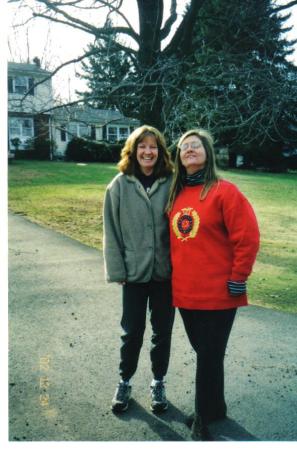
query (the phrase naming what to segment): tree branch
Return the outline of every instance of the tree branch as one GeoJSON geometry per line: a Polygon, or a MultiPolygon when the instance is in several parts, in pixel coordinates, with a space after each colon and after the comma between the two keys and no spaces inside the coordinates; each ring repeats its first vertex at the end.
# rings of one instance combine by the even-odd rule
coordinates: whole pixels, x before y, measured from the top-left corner
{"type": "Polygon", "coordinates": [[[122,6],[122,2],[121,0],[119,5],[115,7],[108,2],[109,1],[99,0],[101,4],[108,7],[114,12],[115,12],[120,16],[121,16],[126,23],[128,27],[128,29],[132,31],[133,37],[131,34],[131,38],[132,36],[138,43],[139,37],[139,36],[135,31],[133,27],[125,15],[120,11],[120,7],[122,6]]]}
{"type": "MultiPolygon", "coordinates": [[[[96,36],[108,35],[112,32],[124,34],[130,37],[139,43],[139,37],[138,35],[131,26],[127,27],[112,27],[111,31],[107,28],[101,27],[99,28],[92,25],[91,24],[69,14],[64,11],[56,6],[56,4],[62,5],[58,2],[54,3],[48,0],[35,0],[36,2],[44,5],[50,10],[54,11],[56,14],[61,15],[67,20],[65,21],[58,18],[53,18],[52,16],[42,13],[38,13],[34,12],[33,15],[36,17],[41,17],[46,18],[53,21],[62,23],[82,30],[90,33],[96,36]]],[[[103,0],[99,0],[101,4],[107,6],[115,11],[124,18],[124,16],[118,9],[107,2],[103,0]]],[[[126,22],[128,22],[126,18],[126,22]]]]}
{"type": "MultiPolygon", "coordinates": [[[[82,61],[83,59],[88,57],[96,53],[96,52],[97,51],[94,50],[90,51],[85,53],[85,54],[61,64],[60,66],[59,66],[47,76],[41,80],[35,83],[32,87],[34,89],[45,82],[50,79],[60,71],[61,69],[70,64],[76,63],[82,61]]],[[[22,103],[29,94],[29,91],[22,97],[21,102],[22,103]]]]}
{"type": "MultiPolygon", "coordinates": [[[[98,39],[102,39],[106,41],[108,37],[112,34],[117,32],[118,29],[122,34],[121,27],[114,27],[110,30],[102,28],[94,28],[90,29],[84,28],[75,23],[71,23],[60,19],[48,16],[44,14],[38,13],[33,13],[33,17],[38,17],[58,23],[60,23],[85,32],[89,33],[93,35],[98,39]]],[[[136,50],[114,41],[114,44],[118,46],[118,48],[122,50],[131,54],[136,54],[137,52],[136,50]]]]}
{"type": "Polygon", "coordinates": [[[167,56],[171,56],[179,50],[181,54],[182,53],[186,54],[190,49],[190,44],[192,39],[192,35],[194,26],[198,11],[202,6],[205,0],[192,0],[184,17],[171,41],[168,45],[162,52],[167,56]]]}
{"type": "Polygon", "coordinates": [[[168,19],[166,21],[163,28],[160,30],[160,34],[161,40],[163,40],[167,37],[171,30],[172,25],[173,25],[177,18],[177,15],[176,10],[177,4],[176,0],[172,0],[171,2],[170,15],[168,19]]]}
{"type": "Polygon", "coordinates": [[[296,5],[297,5],[297,0],[292,0],[294,1],[290,1],[288,4],[279,6],[272,9],[273,13],[278,13],[280,11],[287,9],[296,5]]]}

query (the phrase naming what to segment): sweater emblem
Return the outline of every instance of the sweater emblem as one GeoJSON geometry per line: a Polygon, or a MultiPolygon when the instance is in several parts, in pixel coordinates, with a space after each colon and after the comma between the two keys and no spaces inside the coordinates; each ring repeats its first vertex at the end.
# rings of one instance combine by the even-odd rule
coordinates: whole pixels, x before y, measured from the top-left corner
{"type": "Polygon", "coordinates": [[[190,238],[194,238],[197,234],[200,222],[200,220],[197,211],[190,207],[184,208],[180,211],[175,214],[172,220],[172,228],[177,238],[181,240],[182,242],[187,240],[190,238]]]}

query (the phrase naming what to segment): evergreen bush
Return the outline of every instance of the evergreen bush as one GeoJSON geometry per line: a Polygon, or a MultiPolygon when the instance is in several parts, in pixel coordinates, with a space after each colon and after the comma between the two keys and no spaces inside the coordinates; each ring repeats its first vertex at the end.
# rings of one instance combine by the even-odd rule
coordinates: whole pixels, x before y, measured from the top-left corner
{"type": "Polygon", "coordinates": [[[121,150],[123,145],[119,143],[110,144],[104,141],[99,142],[83,139],[78,137],[74,137],[68,144],[66,149],[65,158],[67,161],[88,162],[119,162],[121,150]]]}

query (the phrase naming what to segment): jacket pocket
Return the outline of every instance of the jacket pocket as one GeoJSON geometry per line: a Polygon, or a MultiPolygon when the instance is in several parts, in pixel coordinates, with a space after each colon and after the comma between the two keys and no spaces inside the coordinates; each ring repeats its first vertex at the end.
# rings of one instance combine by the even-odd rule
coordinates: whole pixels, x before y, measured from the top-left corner
{"type": "Polygon", "coordinates": [[[124,259],[126,268],[127,278],[128,279],[131,277],[135,276],[136,272],[136,262],[135,255],[134,251],[126,249],[124,259]]]}

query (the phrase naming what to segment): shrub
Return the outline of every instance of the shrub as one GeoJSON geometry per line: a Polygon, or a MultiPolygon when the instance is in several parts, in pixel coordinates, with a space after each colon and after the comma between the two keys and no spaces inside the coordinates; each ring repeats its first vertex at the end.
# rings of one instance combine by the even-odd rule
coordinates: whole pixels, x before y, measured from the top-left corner
{"type": "Polygon", "coordinates": [[[103,141],[99,142],[83,139],[78,137],[74,137],[68,144],[65,154],[66,161],[89,162],[117,162],[120,158],[120,153],[123,145],[118,143],[114,144],[110,144],[103,141]]]}
{"type": "Polygon", "coordinates": [[[35,138],[29,139],[26,141],[25,150],[16,152],[16,157],[19,159],[27,159],[46,160],[50,160],[53,147],[55,144],[49,139],[42,136],[38,136],[35,138]]]}
{"type": "Polygon", "coordinates": [[[90,161],[91,159],[91,155],[86,144],[87,141],[83,139],[76,137],[74,137],[67,145],[66,151],[65,154],[65,159],[68,161],[90,161]]]}
{"type": "Polygon", "coordinates": [[[38,159],[43,160],[47,160],[51,159],[52,149],[54,144],[53,143],[50,139],[44,138],[40,136],[38,136],[34,141],[34,150],[35,158],[38,159]]]}

